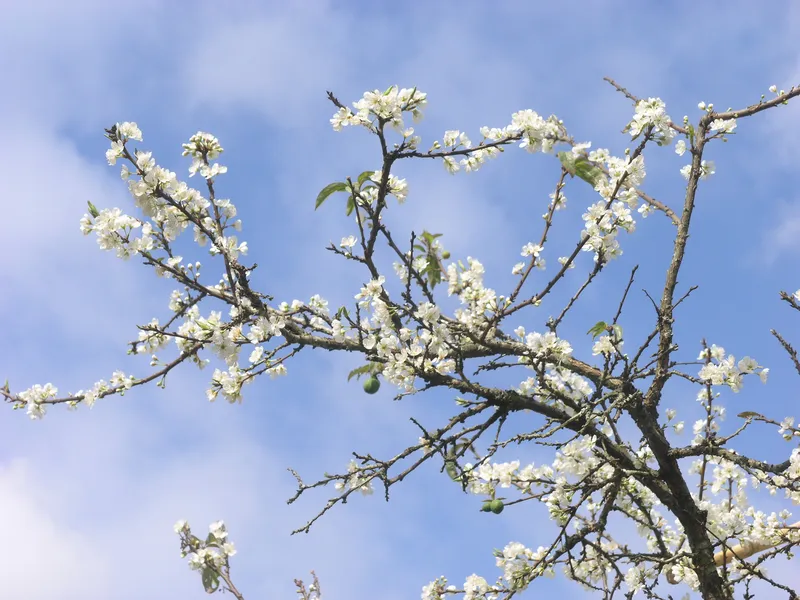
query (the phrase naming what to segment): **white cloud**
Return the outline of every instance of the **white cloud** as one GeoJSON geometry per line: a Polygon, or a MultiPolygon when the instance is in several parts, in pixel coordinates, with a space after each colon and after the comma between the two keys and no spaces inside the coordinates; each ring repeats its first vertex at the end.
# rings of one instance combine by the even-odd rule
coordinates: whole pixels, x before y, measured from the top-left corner
{"type": "MultiPolygon", "coordinates": [[[[772,220],[772,224],[762,236],[761,245],[761,251],[754,255],[761,264],[772,265],[782,256],[791,255],[797,255],[800,250],[800,203],[796,199],[793,203],[784,202],[777,208],[775,216],[772,220]]],[[[752,258],[749,263],[754,262],[756,258],[752,258]]]]}
{"type": "Polygon", "coordinates": [[[52,517],[52,495],[49,503],[41,500],[53,491],[33,480],[30,461],[15,460],[5,464],[0,463],[0,511],[5,515],[4,536],[5,541],[0,547],[0,561],[4,565],[3,594],[9,598],[25,598],[29,600],[84,599],[113,597],[113,581],[109,576],[111,555],[96,547],[80,526],[75,527],[52,517]],[[97,595],[86,594],[88,587],[97,590],[97,595]]]}
{"type": "MultiPolygon", "coordinates": [[[[228,8],[207,10],[203,35],[194,38],[183,54],[182,86],[187,92],[190,106],[227,112],[242,111],[265,115],[277,126],[292,128],[307,126],[311,110],[326,105],[325,91],[348,80],[354,67],[355,49],[347,41],[357,27],[365,27],[355,17],[332,8],[327,1],[274,5],[266,12],[246,12],[230,18],[228,8]]],[[[264,144],[278,144],[279,140],[264,140],[264,144]]]]}

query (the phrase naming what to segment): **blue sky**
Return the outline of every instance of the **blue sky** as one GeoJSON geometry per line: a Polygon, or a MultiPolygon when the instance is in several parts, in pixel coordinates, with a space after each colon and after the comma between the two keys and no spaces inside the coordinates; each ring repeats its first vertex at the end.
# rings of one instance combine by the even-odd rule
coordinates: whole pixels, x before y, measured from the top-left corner
{"type": "MultiPolygon", "coordinates": [[[[726,2],[723,8],[690,2],[648,3],[632,9],[629,3],[440,2],[425,4],[339,2],[29,2],[5,5],[0,26],[0,64],[5,90],[0,99],[3,234],[0,239],[1,374],[16,391],[51,380],[63,393],[83,388],[119,369],[142,375],[148,365],[124,354],[137,324],[167,314],[170,285],[140,266],[103,253],[77,229],[88,199],[99,207],[133,206],[115,168],[105,164],[103,129],[118,121],[137,121],[158,162],[186,177],[179,146],[199,129],[219,136],[229,172],[217,185],[239,207],[259,289],[287,302],[320,293],[336,307],[356,293],[365,275],[323,250],[329,241],[356,232],[335,198],[315,213],[314,198],[323,185],[378,166],[376,141],[361,131],[332,132],[326,89],[348,104],[368,89],[417,86],[429,94],[425,120],[417,128],[425,147],[447,129],[462,129],[476,139],[480,125],[504,126],[520,108],[559,116],[574,137],[620,154],[630,140],[619,132],[633,113],[629,102],[601,79],[610,76],[639,96],[661,96],[674,120],[699,117],[698,100],[736,108],[755,102],[773,84],[787,88],[799,80],[800,10],[789,2],[770,1],[768,11],[748,2],[726,2]]],[[[328,496],[318,494],[286,507],[295,487],[288,465],[309,479],[344,468],[353,449],[389,457],[417,439],[410,415],[434,424],[452,411],[452,398],[439,393],[395,403],[386,389],[371,398],[345,379],[354,359],[309,351],[293,364],[288,377],[248,386],[242,406],[207,402],[204,391],[210,372],[187,367],[171,376],[166,390],[144,388],[73,413],[53,408],[41,423],[8,409],[0,418],[0,513],[9,516],[0,553],[4,597],[46,600],[204,598],[199,578],[180,560],[172,523],[184,517],[198,530],[224,518],[240,553],[233,560],[235,581],[248,598],[292,596],[294,579],[316,569],[328,598],[417,598],[422,586],[443,573],[457,584],[474,571],[492,580],[498,575],[490,551],[516,539],[534,548],[549,541],[545,511],[525,504],[497,516],[478,513],[479,503],[429,467],[396,488],[390,501],[359,497],[322,518],[309,535],[288,536],[321,508],[328,496]]],[[[775,327],[798,343],[800,329],[777,292],[799,289],[800,211],[796,157],[800,110],[792,106],[743,121],[728,144],[714,143],[705,156],[716,161],[717,174],[702,185],[680,289],[701,285],[679,312],[676,330],[684,357],[695,358],[703,336],[738,356],[751,355],[772,370],[768,386],[751,381],[740,394],[722,393],[731,414],[754,408],[776,419],[797,413],[796,374],[768,330],[775,327]]],[[[543,213],[557,176],[556,158],[510,151],[475,174],[449,176],[439,163],[401,164],[396,174],[409,180],[409,201],[388,215],[395,231],[440,231],[454,258],[478,257],[486,266],[488,286],[506,291],[522,244],[539,238],[543,213]]],[[[656,213],[620,240],[625,254],[607,268],[561,330],[582,359],[591,357],[587,329],[615,307],[633,265],[641,265],[623,324],[633,340],[649,331],[653,318],[642,288],[658,295],[671,251],[671,225],[656,213]]],[[[649,151],[646,190],[676,209],[682,203],[681,159],[670,149],[649,151]]],[[[551,265],[576,238],[583,209],[595,200],[573,185],[568,212],[552,236],[551,265]]],[[[587,255],[550,303],[512,324],[539,331],[579,283],[592,259],[587,255]]],[[[762,427],[739,447],[767,460],[783,460],[791,450],[772,429],[762,427]]],[[[673,386],[665,399],[690,426],[698,411],[693,388],[673,386]]],[[[529,594],[583,592],[560,579],[537,583],[529,594]]],[[[506,458],[546,459],[541,450],[524,449],[506,458]]],[[[784,506],[774,499],[758,506],[771,510],[784,506]]],[[[771,571],[790,573],[785,562],[771,571]]]]}

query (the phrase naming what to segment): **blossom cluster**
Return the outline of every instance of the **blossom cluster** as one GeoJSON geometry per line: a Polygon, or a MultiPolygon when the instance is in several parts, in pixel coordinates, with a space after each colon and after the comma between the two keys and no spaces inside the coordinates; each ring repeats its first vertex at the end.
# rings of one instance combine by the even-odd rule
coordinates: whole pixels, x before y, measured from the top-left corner
{"type": "Polygon", "coordinates": [[[764,384],[767,380],[769,369],[761,366],[753,359],[747,356],[737,362],[732,354],[726,356],[724,348],[712,344],[710,349],[706,348],[698,355],[698,360],[708,359],[708,362],[700,369],[699,378],[713,385],[724,385],[730,387],[731,391],[737,392],[741,389],[744,376],[758,372],[759,377],[764,384]]]}
{"type": "Polygon", "coordinates": [[[427,94],[421,92],[416,89],[400,89],[396,86],[391,86],[383,93],[378,90],[365,93],[361,99],[354,103],[355,111],[347,107],[340,107],[337,113],[330,120],[334,130],[338,131],[347,126],[364,126],[371,130],[375,127],[378,121],[386,122],[396,129],[402,131],[404,127],[403,118],[403,112],[411,112],[415,120],[422,119],[422,111],[427,103],[427,94]]]}
{"type": "Polygon", "coordinates": [[[219,587],[221,578],[229,585],[229,559],[237,553],[235,546],[228,538],[228,531],[223,521],[214,522],[209,527],[209,534],[204,541],[193,535],[188,522],[180,519],[174,526],[175,533],[179,535],[181,542],[181,558],[188,558],[189,567],[193,570],[201,572],[202,581],[207,593],[214,593],[219,587]]]}

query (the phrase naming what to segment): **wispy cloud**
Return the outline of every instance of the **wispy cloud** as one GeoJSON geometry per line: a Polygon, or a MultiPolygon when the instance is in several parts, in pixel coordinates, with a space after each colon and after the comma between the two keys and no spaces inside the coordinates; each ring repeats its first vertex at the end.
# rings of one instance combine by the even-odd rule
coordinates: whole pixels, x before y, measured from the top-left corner
{"type": "Polygon", "coordinates": [[[779,257],[784,256],[795,258],[800,252],[800,199],[796,198],[792,201],[780,202],[777,211],[768,230],[763,235],[757,255],[763,263],[770,266],[774,265],[779,257]]]}

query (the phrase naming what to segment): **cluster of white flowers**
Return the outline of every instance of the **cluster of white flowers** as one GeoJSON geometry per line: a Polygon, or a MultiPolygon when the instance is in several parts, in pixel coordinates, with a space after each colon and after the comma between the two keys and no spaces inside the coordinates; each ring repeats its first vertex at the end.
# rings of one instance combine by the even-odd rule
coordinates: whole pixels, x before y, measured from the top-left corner
{"type": "Polygon", "coordinates": [[[533,578],[543,575],[550,577],[555,576],[552,568],[544,566],[542,562],[548,553],[548,549],[540,546],[535,552],[518,542],[509,542],[502,551],[496,553],[496,565],[503,570],[503,578],[510,590],[523,591],[528,587],[533,578]]]}
{"type": "Polygon", "coordinates": [[[330,121],[335,131],[340,131],[344,126],[361,125],[373,130],[377,119],[387,122],[398,131],[403,131],[404,127],[402,112],[411,112],[415,121],[422,119],[422,110],[427,103],[427,94],[414,89],[400,89],[396,86],[392,86],[384,92],[377,90],[365,93],[362,98],[354,103],[355,112],[347,107],[340,108],[330,121]]]}
{"type": "MultiPolygon", "coordinates": [[[[595,252],[595,261],[602,255],[607,261],[622,255],[617,238],[620,229],[630,233],[634,232],[636,224],[630,211],[639,207],[636,188],[643,182],[645,175],[644,159],[641,155],[629,160],[613,156],[605,149],[598,149],[591,152],[588,157],[589,161],[598,164],[605,164],[610,177],[598,176],[594,189],[599,193],[601,200],[590,206],[583,216],[585,223],[582,235],[587,240],[582,250],[595,252]]],[[[646,204],[639,208],[639,212],[646,216],[646,204]]]]}
{"type": "Polygon", "coordinates": [[[513,113],[511,123],[507,130],[522,135],[522,140],[519,146],[532,153],[539,151],[547,153],[552,151],[559,138],[564,136],[565,131],[560,120],[554,116],[545,119],[532,110],[527,109],[513,113]]]}
{"type": "Polygon", "coordinates": [[[607,333],[599,337],[594,344],[592,350],[592,354],[596,356],[601,354],[607,356],[621,353],[623,348],[624,342],[621,336],[622,331],[621,327],[616,327],[612,333],[607,333]]]}
{"type": "MultiPolygon", "coordinates": [[[[670,424],[676,434],[681,434],[685,427],[685,421],[681,421],[670,424]]],[[[668,408],[665,412],[667,419],[670,423],[674,420],[677,415],[677,411],[672,408],[668,408]]]]}
{"type": "Polygon", "coordinates": [[[58,389],[48,382],[44,385],[36,384],[30,388],[19,393],[18,396],[25,404],[27,413],[31,419],[40,419],[46,414],[46,405],[42,403],[46,400],[57,397],[58,389]]]}
{"type": "Polygon", "coordinates": [[[784,418],[779,427],[778,433],[787,441],[791,441],[795,437],[800,437],[800,429],[794,427],[795,420],[794,417],[789,416],[784,418]]]}
{"type": "Polygon", "coordinates": [[[148,223],[143,223],[137,219],[123,214],[119,208],[101,210],[97,217],[93,219],[87,214],[82,218],[80,224],[81,231],[85,236],[92,232],[96,233],[99,247],[104,250],[115,250],[119,258],[127,259],[143,251],[151,251],[154,247],[154,242],[152,236],[152,226],[148,223]],[[143,232],[140,238],[130,240],[131,232],[141,227],[143,232]]]}
{"type": "Polygon", "coordinates": [[[189,142],[183,145],[183,156],[192,156],[192,163],[189,169],[190,176],[194,176],[199,171],[202,177],[209,179],[214,177],[215,175],[227,172],[227,168],[217,163],[209,165],[208,161],[218,157],[224,151],[216,137],[209,133],[203,132],[198,132],[190,138],[189,142]]]}
{"type": "MultiPolygon", "coordinates": [[[[136,381],[135,377],[127,375],[118,369],[112,375],[109,383],[104,380],[97,381],[90,390],[82,390],[68,394],[70,398],[82,397],[81,403],[91,408],[100,396],[113,392],[122,395],[134,385],[136,381]]],[[[47,401],[56,398],[58,394],[58,389],[50,383],[44,385],[36,384],[18,394],[19,399],[24,403],[27,413],[32,420],[42,419],[46,415],[47,401]]],[[[72,409],[77,408],[78,400],[67,401],[67,406],[72,409]]]]}
{"type": "Polygon", "coordinates": [[[453,585],[448,586],[446,577],[440,575],[440,577],[426,585],[422,589],[421,600],[443,600],[446,594],[454,594],[458,589],[453,585]]]}
{"type": "MultiPolygon", "coordinates": [[[[715,173],[715,165],[714,161],[708,160],[702,160],[700,170],[700,179],[706,179],[715,173]]],[[[685,166],[680,169],[681,174],[687,181],[689,178],[691,173],[692,165],[690,164],[685,166]]]]}
{"type": "Polygon", "coordinates": [[[714,362],[709,362],[700,369],[699,378],[714,385],[725,385],[731,388],[735,393],[742,388],[744,375],[752,374],[757,371],[762,383],[766,383],[769,369],[761,366],[753,359],[746,356],[737,363],[733,355],[726,356],[724,348],[713,344],[710,349],[705,349],[698,355],[698,360],[709,358],[714,362]]]}
{"type": "MultiPolygon", "coordinates": [[[[530,351],[532,356],[536,359],[547,359],[551,362],[555,363],[559,363],[562,359],[570,356],[572,352],[572,347],[568,342],[557,337],[555,333],[549,332],[543,334],[536,332],[532,332],[525,335],[523,327],[519,327],[514,331],[521,337],[524,335],[524,343],[530,351]]],[[[527,362],[524,357],[520,357],[520,362],[527,362]]]]}
{"type": "MultiPolygon", "coordinates": [[[[409,392],[413,391],[417,371],[447,374],[455,370],[455,362],[449,355],[449,348],[454,338],[436,306],[427,302],[419,305],[413,316],[420,323],[416,331],[405,327],[395,330],[391,312],[382,297],[385,278],[381,275],[378,279],[368,282],[355,297],[360,307],[370,314],[370,318],[363,319],[359,331],[352,332],[363,336],[363,347],[369,351],[374,351],[378,357],[385,359],[382,374],[390,382],[409,392]]],[[[341,338],[346,335],[339,321],[334,321],[331,333],[341,338]]]]}
{"type": "MultiPolygon", "coordinates": [[[[566,136],[563,124],[554,116],[544,119],[534,111],[528,109],[514,113],[510,124],[502,128],[491,128],[484,126],[480,128],[483,139],[480,145],[476,147],[464,158],[458,161],[450,155],[442,158],[447,171],[454,174],[462,168],[467,172],[477,171],[488,159],[499,156],[500,150],[496,143],[502,144],[517,138],[521,138],[520,147],[531,153],[539,151],[548,153],[552,151],[555,144],[566,136]]],[[[474,148],[466,133],[454,130],[444,132],[444,146],[452,150],[474,148]]],[[[434,149],[440,148],[439,142],[434,142],[434,149]]]]}
{"type": "Polygon", "coordinates": [[[460,308],[455,311],[455,317],[462,324],[474,331],[479,331],[481,327],[486,325],[488,317],[498,312],[498,298],[494,290],[483,285],[483,278],[485,271],[482,263],[472,257],[467,257],[467,267],[460,263],[451,263],[447,266],[448,290],[449,295],[457,294],[464,308],[460,308]]]}
{"type": "Polygon", "coordinates": [[[649,98],[646,100],[641,100],[636,103],[635,109],[635,113],[630,123],[626,126],[626,130],[629,131],[633,139],[637,138],[646,128],[650,127],[654,128],[652,134],[654,138],[668,145],[676,134],[671,125],[671,120],[666,111],[665,103],[659,98],[649,98]]]}
{"type": "MultiPolygon", "coordinates": [[[[786,510],[769,513],[758,511],[750,505],[746,493],[749,484],[756,488],[765,483],[771,493],[786,487],[791,480],[800,478],[800,448],[792,453],[786,476],[768,476],[764,472],[750,477],[733,462],[715,456],[692,463],[691,473],[699,473],[701,469],[711,469],[706,476],[708,493],[703,501],[695,495],[699,508],[709,511],[709,524],[712,534],[722,539],[738,539],[743,542],[775,544],[788,535],[800,538],[800,530],[786,530],[786,524],[792,513],[786,510]]],[[[469,492],[494,497],[497,488],[515,488],[526,494],[532,494],[531,484],[548,487],[549,491],[544,497],[554,520],[562,525],[568,518],[581,519],[589,525],[595,519],[590,515],[581,518],[572,505],[573,495],[568,482],[588,477],[609,486],[616,471],[608,464],[601,464],[592,451],[595,440],[589,436],[563,446],[552,466],[535,467],[530,465],[520,469],[520,462],[465,464],[469,492]]],[[[618,507],[636,520],[638,533],[644,537],[649,551],[658,551],[662,542],[675,552],[685,549],[686,540],[679,522],[672,528],[657,509],[660,504],[654,494],[631,477],[622,482],[626,494],[618,495],[618,507]],[[652,527],[658,528],[659,536],[654,536],[652,527]]],[[[545,555],[544,549],[535,552],[513,541],[501,552],[496,553],[498,566],[504,569],[503,577],[511,589],[524,589],[532,578],[541,574],[534,568],[545,555]]],[[[608,559],[595,551],[588,550],[580,561],[565,565],[564,571],[568,577],[591,582],[601,580],[608,566],[608,559]]],[[[698,579],[688,558],[671,566],[671,578],[697,589],[698,579]]],[[[641,588],[646,580],[658,576],[654,570],[632,565],[625,579],[630,590],[635,592],[641,588]]],[[[499,588],[484,587],[485,580],[473,575],[464,586],[465,593],[470,589],[491,591],[499,588]]],[[[602,506],[602,486],[598,491],[598,500],[589,499],[585,507],[593,514],[602,506]]],[[[620,548],[612,539],[604,539],[599,542],[604,551],[610,553],[620,548]]],[[[800,492],[788,488],[786,497],[800,504],[800,492]]],[[[644,447],[638,455],[648,462],[653,460],[652,452],[644,447]]],[[[736,562],[728,567],[735,573],[747,573],[741,563],[736,562]]],[[[438,583],[432,582],[425,590],[433,590],[438,583]]],[[[438,579],[440,591],[445,589],[438,579]]]]}
{"type": "MultiPolygon", "coordinates": [[[[94,231],[103,250],[115,250],[118,256],[126,259],[134,255],[153,252],[161,244],[155,240],[155,232],[168,243],[173,242],[186,227],[193,223],[195,241],[202,246],[211,238],[214,242],[210,250],[211,255],[224,254],[232,260],[247,252],[247,243],[238,241],[235,235],[226,236],[223,232],[227,227],[241,228],[241,221],[229,222],[237,213],[230,200],[221,199],[215,200],[215,208],[224,218],[219,228],[209,208],[212,204],[197,191],[176,178],[176,174],[157,165],[150,152],[136,151],[133,157],[135,173],[124,165],[120,174],[126,180],[136,205],[151,222],[145,222],[124,214],[118,208],[95,210],[81,219],[80,226],[85,236],[94,231]],[[132,239],[133,231],[140,228],[142,236],[132,239]]],[[[216,138],[211,134],[198,132],[185,144],[183,154],[193,156],[189,171],[191,176],[199,171],[206,180],[212,180],[216,175],[225,173],[227,168],[217,163],[210,164],[209,160],[217,157],[223,150],[216,138]]],[[[125,145],[129,139],[142,140],[141,133],[135,123],[123,123],[116,126],[116,138],[112,138],[111,148],[107,153],[108,163],[114,165],[118,159],[128,156],[125,145]]],[[[179,268],[180,258],[167,257],[167,267],[179,268]]],[[[169,276],[169,270],[161,269],[158,274],[169,276]]]]}
{"type": "MultiPolygon", "coordinates": [[[[496,564],[504,572],[495,585],[489,585],[485,578],[474,574],[467,577],[463,586],[464,600],[496,600],[502,592],[520,592],[526,589],[533,578],[542,575],[549,577],[555,576],[553,570],[540,564],[547,554],[547,548],[541,547],[535,552],[518,542],[511,542],[505,546],[503,550],[495,550],[496,564]]],[[[443,600],[446,595],[459,592],[455,585],[448,585],[447,577],[441,576],[422,588],[421,600],[443,600]]]]}
{"type": "MultiPolygon", "coordinates": [[[[606,163],[610,177],[598,176],[596,188],[603,200],[590,207],[584,218],[586,225],[582,235],[588,238],[583,250],[594,252],[596,261],[602,255],[607,261],[623,254],[616,238],[619,228],[632,233],[636,225],[629,211],[637,208],[644,217],[654,209],[648,204],[638,205],[637,186],[641,185],[645,175],[643,156],[629,160],[612,156],[603,148],[589,154],[589,161],[596,163],[606,163]],[[613,200],[616,192],[619,199],[613,200]],[[624,184],[619,185],[624,176],[624,184]]],[[[442,158],[445,166],[451,174],[463,168],[466,172],[475,171],[489,158],[497,156],[500,152],[499,147],[487,144],[497,143],[502,144],[521,137],[520,146],[530,152],[551,152],[557,143],[566,139],[566,131],[561,121],[554,115],[546,119],[532,110],[528,109],[513,113],[510,125],[503,128],[482,127],[483,142],[474,148],[467,134],[458,130],[444,131],[443,144],[447,151],[442,158]],[[447,153],[466,149],[473,150],[459,160],[447,153]]],[[[410,110],[411,104],[404,104],[412,90],[402,90],[398,93],[396,85],[383,94],[376,91],[368,93],[354,105],[361,111],[355,114],[348,108],[341,108],[330,121],[336,131],[345,125],[360,124],[373,128],[372,115],[387,119],[402,126],[402,112],[410,110]]],[[[670,143],[675,134],[663,102],[658,97],[637,102],[634,117],[627,127],[634,139],[645,129],[652,126],[652,136],[662,144],[670,143]]],[[[376,188],[367,188],[361,192],[362,202],[373,203],[377,197],[376,188]]],[[[575,156],[583,152],[592,144],[588,143],[575,144],[571,150],[575,156]]],[[[703,166],[703,178],[713,173],[713,163],[709,162],[703,166]]],[[[512,269],[514,274],[521,274],[523,267],[520,262],[512,269]]],[[[414,98],[427,96],[414,89],[414,98]]],[[[443,147],[437,140],[432,149],[437,150],[443,147]]],[[[544,260],[540,259],[535,265],[544,269],[544,260]]]]}
{"type": "Polygon", "coordinates": [[[466,578],[464,585],[464,600],[494,600],[498,595],[491,593],[493,589],[484,578],[474,574],[472,574],[466,578]]]}
{"type": "Polygon", "coordinates": [[[532,482],[540,477],[534,477],[533,465],[529,466],[524,474],[518,472],[520,460],[507,463],[482,463],[475,467],[470,463],[466,463],[464,469],[468,476],[468,483],[467,488],[470,493],[492,495],[497,487],[508,488],[514,483],[519,482],[528,477],[532,482]]]}
{"type": "MultiPolygon", "coordinates": [[[[80,390],[72,396],[83,396],[81,403],[91,408],[100,396],[107,393],[111,390],[111,386],[104,380],[100,380],[93,385],[92,389],[86,391],[80,390]]],[[[129,377],[125,383],[129,389],[134,381],[132,377],[129,377]]],[[[70,403],[71,408],[76,408],[78,403],[70,403]]]]}
{"type": "Polygon", "coordinates": [[[350,489],[357,489],[365,496],[373,494],[374,491],[370,477],[364,477],[362,473],[359,472],[359,468],[357,464],[354,460],[351,460],[348,465],[348,472],[351,474],[346,482],[341,480],[335,483],[335,489],[340,491],[347,487],[350,489]]]}
{"type": "MultiPolygon", "coordinates": [[[[538,269],[543,270],[546,268],[546,260],[539,255],[543,252],[543,247],[538,244],[528,243],[522,247],[521,256],[526,257],[531,257],[531,264],[538,269]]],[[[523,261],[515,264],[512,270],[512,274],[519,275],[523,273],[527,265],[523,261]]]]}
{"type": "Polygon", "coordinates": [[[709,126],[709,130],[719,132],[723,134],[732,133],[736,128],[737,124],[736,119],[714,119],[709,126]]]}
{"type": "Polygon", "coordinates": [[[123,157],[125,152],[124,144],[128,140],[142,141],[142,133],[136,123],[126,122],[118,124],[115,127],[117,139],[112,141],[111,148],[106,151],[106,159],[110,165],[115,165],[117,160],[123,157]]]}
{"type": "Polygon", "coordinates": [[[181,557],[188,557],[188,564],[192,570],[203,570],[210,567],[217,571],[227,566],[228,559],[237,553],[234,544],[227,539],[228,533],[223,521],[214,522],[209,527],[210,536],[204,541],[192,535],[191,529],[187,521],[181,520],[174,525],[174,530],[181,538],[181,557]]]}
{"type": "MultiPolygon", "coordinates": [[[[408,186],[406,180],[402,179],[390,174],[388,180],[387,193],[394,196],[401,205],[406,199],[408,191],[408,186]]],[[[370,177],[370,180],[377,184],[380,184],[382,177],[382,171],[379,170],[374,172],[370,177]]],[[[377,194],[377,188],[367,188],[370,190],[374,190],[377,194]]]]}

